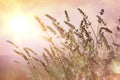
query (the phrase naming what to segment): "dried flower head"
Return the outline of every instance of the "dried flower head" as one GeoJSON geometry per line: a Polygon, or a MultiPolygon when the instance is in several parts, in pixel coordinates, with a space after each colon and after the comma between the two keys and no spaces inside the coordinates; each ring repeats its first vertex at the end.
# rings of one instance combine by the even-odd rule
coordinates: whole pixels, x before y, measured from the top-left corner
{"type": "Polygon", "coordinates": [[[56,22],[56,19],[49,15],[50,14],[45,14],[46,16],[54,22],[56,22]]]}
{"type": "Polygon", "coordinates": [[[10,43],[11,44],[16,48],[18,48],[18,46],[14,43],[11,41],[7,40],[6,42],[10,43]]]}
{"type": "Polygon", "coordinates": [[[41,27],[43,31],[46,31],[46,28],[43,22],[41,22],[40,18],[36,16],[34,16],[36,20],[37,20],[41,27]]]}
{"type": "Polygon", "coordinates": [[[75,26],[72,24],[66,21],[63,22],[68,25],[70,28],[75,29],[75,26]]]}
{"type": "Polygon", "coordinates": [[[85,17],[83,18],[87,18],[86,14],[79,8],[78,7],[78,11],[85,17]]]}
{"type": "Polygon", "coordinates": [[[109,29],[104,27],[101,27],[100,30],[101,33],[103,29],[104,30],[107,32],[111,33],[113,32],[109,29]]]}
{"type": "Polygon", "coordinates": [[[105,26],[108,24],[106,23],[105,23],[103,19],[99,16],[97,14],[98,21],[99,23],[104,25],[105,26]]]}
{"type": "Polygon", "coordinates": [[[56,31],[52,28],[49,26],[47,26],[47,30],[48,29],[55,35],[56,35],[56,31]]]}
{"type": "Polygon", "coordinates": [[[104,9],[101,9],[100,14],[101,15],[105,14],[104,13],[104,9]]]}
{"type": "Polygon", "coordinates": [[[69,23],[70,19],[67,11],[65,10],[66,21],[67,20],[69,23]]]}

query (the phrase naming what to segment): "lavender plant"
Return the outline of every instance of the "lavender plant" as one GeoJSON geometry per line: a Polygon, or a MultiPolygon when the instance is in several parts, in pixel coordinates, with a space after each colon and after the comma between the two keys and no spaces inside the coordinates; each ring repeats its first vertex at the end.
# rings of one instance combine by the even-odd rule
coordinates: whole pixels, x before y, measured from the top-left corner
{"type": "MultiPolygon", "coordinates": [[[[107,26],[107,24],[102,17],[103,14],[104,16],[104,9],[101,9],[100,14],[96,16],[96,17],[98,21],[98,28],[97,32],[95,31],[93,26],[88,17],[82,10],[78,8],[79,13],[83,16],[79,26],[77,27],[73,24],[71,23],[71,19],[66,9],[65,11],[65,15],[66,19],[64,22],[68,28],[69,29],[64,29],[60,23],[53,17],[48,14],[44,15],[47,17],[52,21],[53,26],[49,26],[44,24],[40,19],[39,17],[35,16],[35,18],[38,22],[43,32],[46,32],[47,36],[45,35],[42,36],[46,41],[50,43],[48,48],[43,48],[45,52],[41,52],[43,56],[42,57],[43,59],[40,58],[37,53],[33,50],[27,47],[24,47],[23,50],[20,50],[17,45],[10,41],[6,41],[8,42],[14,46],[15,48],[13,51],[23,58],[28,65],[31,77],[31,80],[102,80],[106,78],[106,76],[112,74],[113,72],[109,66],[112,62],[112,61],[117,60],[119,59],[120,51],[120,45],[119,43],[114,41],[113,35],[114,35],[112,31],[107,26]],[[111,40],[114,42],[107,40],[107,36],[111,36],[111,40]],[[105,33],[108,33],[108,35],[105,35],[105,33]],[[60,46],[56,45],[59,44],[60,46]]],[[[118,24],[117,29],[117,34],[120,30],[120,28],[118,24]]],[[[117,42],[119,37],[116,37],[117,42]]],[[[16,61],[15,61],[15,62],[19,63],[16,61]]]]}

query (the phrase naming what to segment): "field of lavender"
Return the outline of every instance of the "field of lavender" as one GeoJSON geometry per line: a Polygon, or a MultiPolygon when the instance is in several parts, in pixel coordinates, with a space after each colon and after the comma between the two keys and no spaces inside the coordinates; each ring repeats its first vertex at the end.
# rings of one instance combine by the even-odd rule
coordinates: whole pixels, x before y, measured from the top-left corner
{"type": "MultiPolygon", "coordinates": [[[[107,24],[103,18],[104,13],[104,9],[101,9],[99,14],[95,16],[97,18],[97,22],[98,26],[96,26],[97,28],[97,32],[94,28],[93,23],[89,19],[86,13],[80,9],[78,7],[78,11],[82,17],[82,19],[80,23],[80,25],[76,26],[71,22],[71,18],[69,15],[67,10],[63,11],[65,12],[66,21],[65,19],[64,24],[67,25],[63,27],[61,23],[56,20],[55,18],[48,14],[44,15],[49,18],[51,20],[52,24],[53,25],[47,25],[42,22],[39,17],[35,16],[36,21],[38,21],[43,32],[47,34],[41,36],[49,43],[49,47],[45,48],[43,48],[44,51],[40,53],[36,53],[35,51],[28,47],[24,47],[21,51],[19,48],[14,42],[8,40],[7,42],[13,45],[14,47],[13,51],[24,59],[27,65],[27,70],[28,68],[29,73],[26,73],[30,76],[30,80],[108,80],[108,76],[116,73],[112,67],[112,66],[115,62],[119,62],[120,58],[120,36],[119,38],[118,34],[120,31],[119,22],[120,24],[120,19],[118,19],[118,26],[115,27],[116,31],[116,36],[112,30],[111,31],[107,25],[107,24]],[[42,60],[41,58],[38,54],[42,54],[42,60]],[[108,40],[108,35],[112,39],[108,40]],[[64,28],[67,27],[67,29],[64,28]]],[[[17,60],[13,62],[20,63],[17,60]]]]}

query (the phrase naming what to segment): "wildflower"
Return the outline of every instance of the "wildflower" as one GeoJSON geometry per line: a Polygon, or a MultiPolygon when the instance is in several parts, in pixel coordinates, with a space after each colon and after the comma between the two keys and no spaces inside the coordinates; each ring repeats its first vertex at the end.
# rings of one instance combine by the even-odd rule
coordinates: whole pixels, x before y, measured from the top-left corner
{"type": "Polygon", "coordinates": [[[30,57],[31,57],[30,53],[29,52],[25,47],[24,50],[29,58],[30,57]]]}
{"type": "Polygon", "coordinates": [[[66,21],[63,22],[73,29],[75,29],[75,26],[72,24],[66,21]]]}
{"type": "Polygon", "coordinates": [[[52,37],[41,36],[43,37],[41,38],[43,38],[49,42],[52,42],[52,37]]]}
{"type": "Polygon", "coordinates": [[[79,8],[78,7],[78,11],[86,18],[87,18],[86,14],[79,8]]]}
{"type": "Polygon", "coordinates": [[[44,59],[47,63],[49,66],[49,62],[48,58],[44,52],[43,55],[42,55],[44,59]]]}
{"type": "Polygon", "coordinates": [[[56,31],[49,26],[47,26],[48,29],[55,35],[56,35],[56,31]]]}
{"type": "Polygon", "coordinates": [[[61,26],[59,25],[54,22],[53,21],[53,25],[54,25],[61,35],[63,35],[64,32],[63,28],[59,27],[61,26]]]}
{"type": "Polygon", "coordinates": [[[40,17],[34,16],[35,18],[41,26],[42,30],[45,31],[46,31],[46,27],[45,27],[44,23],[42,23],[40,19],[38,18],[40,17]]]}
{"type": "Polygon", "coordinates": [[[104,13],[104,9],[101,9],[100,15],[103,15],[104,13]]]}
{"type": "Polygon", "coordinates": [[[54,22],[56,22],[56,19],[49,15],[50,14],[45,14],[46,16],[54,22]]]}
{"type": "Polygon", "coordinates": [[[24,59],[24,60],[28,62],[28,59],[26,55],[25,54],[21,54],[21,55],[24,59]]]}
{"type": "Polygon", "coordinates": [[[38,54],[31,49],[27,47],[23,48],[28,51],[29,51],[35,55],[36,55],[38,54]]]}
{"type": "Polygon", "coordinates": [[[99,23],[104,25],[105,27],[107,25],[100,16],[97,15],[98,21],[99,23]]]}
{"type": "Polygon", "coordinates": [[[14,43],[11,41],[7,40],[6,42],[10,43],[11,44],[16,48],[18,48],[18,46],[14,43]]]}
{"type": "Polygon", "coordinates": [[[104,27],[101,27],[100,29],[100,33],[102,30],[108,31],[107,32],[111,33],[113,32],[109,29],[104,27]]]}
{"type": "Polygon", "coordinates": [[[12,50],[19,55],[20,55],[22,54],[23,53],[14,49],[12,50]]]}
{"type": "Polygon", "coordinates": [[[66,10],[65,11],[66,19],[69,23],[70,19],[66,10]]]}
{"type": "Polygon", "coordinates": [[[35,61],[40,62],[40,60],[38,58],[34,57],[32,57],[35,61]]]}

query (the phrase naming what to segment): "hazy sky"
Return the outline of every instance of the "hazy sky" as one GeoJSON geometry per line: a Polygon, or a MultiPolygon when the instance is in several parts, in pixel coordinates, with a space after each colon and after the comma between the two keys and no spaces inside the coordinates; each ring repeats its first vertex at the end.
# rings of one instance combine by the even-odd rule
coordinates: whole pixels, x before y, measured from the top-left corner
{"type": "Polygon", "coordinates": [[[78,10],[77,12],[77,8],[81,8],[82,9],[88,14],[91,21],[93,21],[97,20],[96,15],[97,14],[98,14],[101,8],[105,9],[105,13],[104,17],[106,21],[110,23],[110,28],[114,28],[116,25],[117,18],[119,17],[120,11],[120,4],[119,6],[120,0],[0,0],[0,55],[11,55],[9,54],[13,51],[11,50],[12,48],[6,42],[6,40],[10,40],[15,41],[16,39],[23,38],[23,41],[21,42],[16,42],[19,44],[24,44],[24,43],[28,46],[29,46],[39,49],[36,47],[44,46],[40,43],[42,42],[39,42],[39,44],[36,42],[40,41],[40,38],[38,38],[40,33],[39,30],[37,22],[34,20],[33,16],[35,15],[39,16],[42,20],[44,22],[48,22],[44,15],[46,13],[50,14],[56,18],[61,21],[65,19],[64,15],[64,11],[65,9],[68,10],[68,11],[72,17],[72,20],[75,25],[77,25],[79,24],[79,20],[78,16],[80,16],[78,10]],[[31,25],[32,26],[31,31],[32,34],[28,35],[25,34],[25,36],[19,35],[15,35],[16,33],[11,32],[9,29],[9,22],[12,17],[19,15],[17,14],[21,14],[25,17],[26,17],[26,15],[29,20],[29,25],[31,25]],[[31,36],[35,36],[36,37],[31,37],[31,36]],[[37,41],[34,41],[35,40],[37,41]]]}

